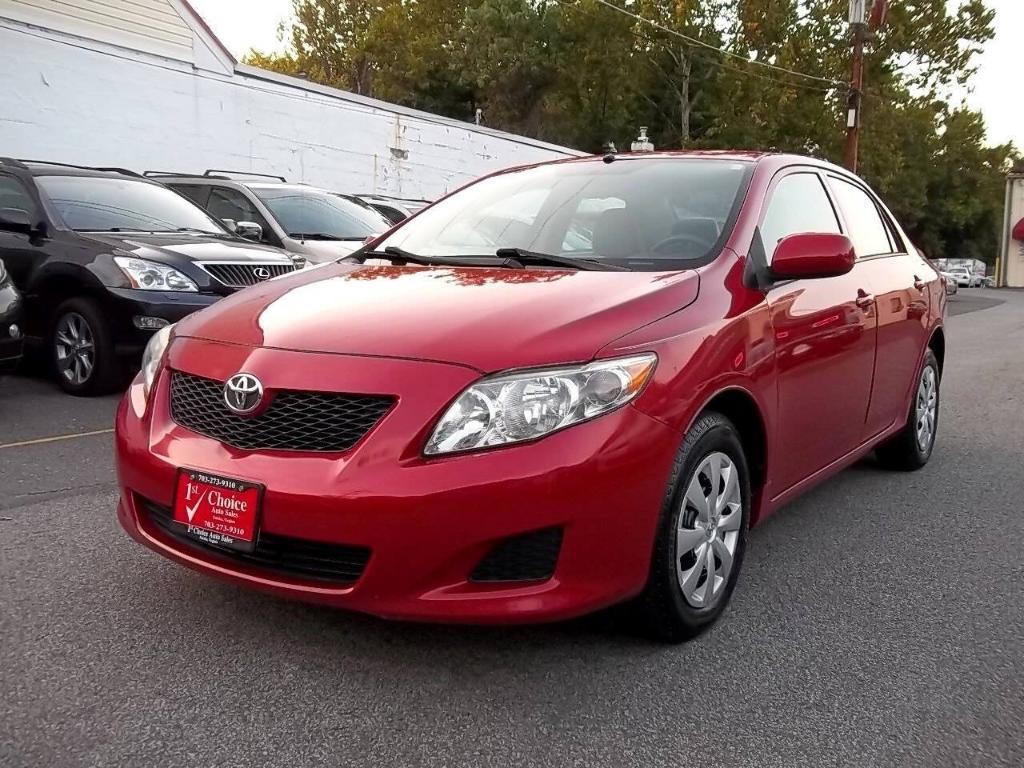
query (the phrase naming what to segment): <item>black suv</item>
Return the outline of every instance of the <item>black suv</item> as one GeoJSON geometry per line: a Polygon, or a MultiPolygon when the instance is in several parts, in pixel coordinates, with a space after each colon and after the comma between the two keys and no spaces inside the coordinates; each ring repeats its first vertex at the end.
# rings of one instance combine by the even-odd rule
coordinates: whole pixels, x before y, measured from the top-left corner
{"type": "Polygon", "coordinates": [[[111,391],[122,385],[131,364],[136,364],[151,333],[241,288],[301,268],[302,260],[277,249],[248,242],[231,232],[195,204],[165,186],[123,169],[91,168],[55,163],[0,158],[0,257],[24,298],[26,332],[30,340],[43,342],[59,385],[71,394],[90,395],[111,391]]]}

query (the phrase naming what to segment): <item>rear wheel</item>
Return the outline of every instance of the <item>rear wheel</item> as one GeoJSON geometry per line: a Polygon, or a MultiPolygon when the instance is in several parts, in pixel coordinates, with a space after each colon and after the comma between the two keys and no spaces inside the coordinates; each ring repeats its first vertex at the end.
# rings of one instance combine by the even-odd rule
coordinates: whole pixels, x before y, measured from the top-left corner
{"type": "Polygon", "coordinates": [[[730,421],[718,412],[707,412],[700,417],[687,435],[676,461],[672,482],[663,507],[647,585],[637,604],[644,627],[651,636],[666,642],[678,642],[694,637],[715,621],[724,609],[735,586],[744,555],[749,519],[750,497],[748,468],[738,433],[730,421]]]}
{"type": "Polygon", "coordinates": [[[60,387],[70,394],[84,396],[104,394],[115,390],[121,382],[122,374],[120,363],[115,357],[110,331],[96,302],[86,298],[74,298],[63,302],[54,313],[49,340],[49,347],[54,375],[60,387]]]}
{"type": "Polygon", "coordinates": [[[905,425],[899,433],[875,450],[879,462],[886,468],[903,471],[911,471],[921,468],[928,462],[933,450],[939,421],[940,385],[939,365],[934,352],[929,348],[926,353],[905,425]]]}

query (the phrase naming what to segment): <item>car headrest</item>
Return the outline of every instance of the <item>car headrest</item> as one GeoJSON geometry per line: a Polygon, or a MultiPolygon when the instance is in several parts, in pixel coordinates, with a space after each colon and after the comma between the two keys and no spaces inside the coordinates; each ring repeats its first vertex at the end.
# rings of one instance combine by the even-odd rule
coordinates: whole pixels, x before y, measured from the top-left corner
{"type": "Polygon", "coordinates": [[[626,209],[622,208],[614,208],[603,211],[598,217],[594,225],[592,243],[594,253],[607,258],[621,258],[637,255],[640,250],[638,235],[634,221],[626,209]]]}
{"type": "Polygon", "coordinates": [[[672,235],[685,235],[693,237],[710,245],[716,242],[719,236],[718,228],[712,219],[704,218],[686,218],[678,220],[672,227],[672,235]]]}

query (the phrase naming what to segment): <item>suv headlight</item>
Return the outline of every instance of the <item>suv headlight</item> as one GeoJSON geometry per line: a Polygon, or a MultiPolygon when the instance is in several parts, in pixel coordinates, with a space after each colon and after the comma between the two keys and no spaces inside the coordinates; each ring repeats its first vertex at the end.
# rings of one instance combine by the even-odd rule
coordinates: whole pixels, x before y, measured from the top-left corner
{"type": "Polygon", "coordinates": [[[144,388],[144,394],[147,400],[153,385],[156,374],[159,369],[171,337],[173,325],[169,325],[159,330],[152,336],[144,349],[141,366],[144,388]]]}
{"type": "Polygon", "coordinates": [[[115,256],[114,261],[128,278],[134,288],[146,290],[197,292],[198,288],[191,278],[174,268],[152,261],[131,257],[115,256]]]}
{"type": "Polygon", "coordinates": [[[596,361],[590,364],[504,374],[484,378],[466,389],[446,411],[425,446],[424,453],[430,455],[460,452],[536,439],[561,429],[604,414],[629,402],[638,394],[655,368],[657,357],[653,352],[629,357],[596,361]]]}

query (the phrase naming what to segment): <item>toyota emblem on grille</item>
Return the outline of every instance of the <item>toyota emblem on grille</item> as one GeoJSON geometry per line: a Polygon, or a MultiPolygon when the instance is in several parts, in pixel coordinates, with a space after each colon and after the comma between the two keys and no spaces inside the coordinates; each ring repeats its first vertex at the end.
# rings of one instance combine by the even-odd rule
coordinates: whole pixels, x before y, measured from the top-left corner
{"type": "Polygon", "coordinates": [[[263,399],[263,386],[259,379],[252,374],[244,373],[238,373],[227,380],[224,386],[224,402],[231,411],[240,415],[249,414],[258,408],[263,399]]]}
{"type": "Polygon", "coordinates": [[[255,276],[263,280],[268,280],[271,276],[271,271],[266,267],[260,266],[254,268],[253,272],[255,276]]]}

